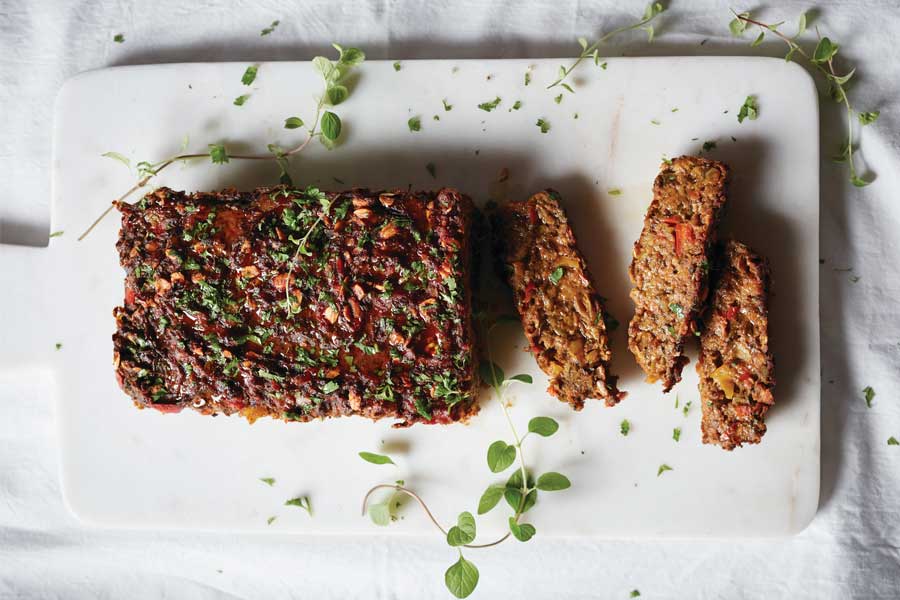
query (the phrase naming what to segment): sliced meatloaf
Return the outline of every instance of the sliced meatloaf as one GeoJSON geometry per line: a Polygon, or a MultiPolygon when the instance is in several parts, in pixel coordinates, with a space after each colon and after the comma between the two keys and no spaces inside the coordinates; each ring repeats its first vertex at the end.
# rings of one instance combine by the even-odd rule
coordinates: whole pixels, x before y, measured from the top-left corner
{"type": "Polygon", "coordinates": [[[355,190],[337,193],[276,187],[245,193],[232,192],[187,194],[162,187],[133,205],[119,204],[123,222],[117,247],[126,274],[124,306],[116,308],[115,365],[119,383],[138,406],[174,413],[188,407],[205,414],[241,414],[251,421],[263,415],[297,422],[344,414],[397,419],[399,425],[461,421],[476,412],[470,288],[470,223],[474,207],[469,198],[451,189],[429,192],[355,190]]]}
{"type": "Polygon", "coordinates": [[[700,378],[700,390],[702,406],[702,438],[704,443],[716,444],[729,451],[745,443],[757,444],[766,431],[764,416],[774,401],[772,390],[775,384],[773,359],[769,348],[767,295],[769,288],[769,271],[767,263],[743,244],[729,240],[723,247],[713,275],[712,300],[701,339],[701,353],[697,368],[700,378]]]}
{"type": "Polygon", "coordinates": [[[593,285],[586,265],[555,190],[547,190],[536,194],[526,201],[508,203],[499,211],[497,236],[508,277],[531,349],[540,367],[551,378],[548,392],[580,411],[586,398],[603,399],[607,405],[614,405],[625,395],[616,388],[617,377],[609,373],[610,350],[602,302],[593,285]]]}
{"type": "Polygon", "coordinates": [[[653,198],[646,214],[643,229],[634,247],[629,273],[634,287],[630,294],[635,306],[635,313],[629,325],[628,346],[650,382],[662,381],[664,391],[669,391],[681,378],[681,370],[688,360],[683,354],[685,340],[696,333],[695,320],[706,299],[710,250],[715,240],[715,229],[725,205],[728,167],[721,162],[697,157],[683,156],[663,164],[653,186],[653,198]]]}

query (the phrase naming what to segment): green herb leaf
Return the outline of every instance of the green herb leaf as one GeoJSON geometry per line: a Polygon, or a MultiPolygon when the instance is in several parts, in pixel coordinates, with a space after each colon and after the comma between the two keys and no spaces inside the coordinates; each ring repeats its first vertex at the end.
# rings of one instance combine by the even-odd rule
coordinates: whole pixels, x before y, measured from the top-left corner
{"type": "Polygon", "coordinates": [[[516,381],[522,383],[529,384],[533,383],[533,378],[528,374],[517,374],[507,379],[507,381],[516,381]]]}
{"type": "Polygon", "coordinates": [[[761,30],[757,38],[750,44],[752,48],[753,47],[759,46],[764,40],[765,36],[765,32],[761,30]]]}
{"type": "Polygon", "coordinates": [[[287,500],[285,503],[285,506],[296,506],[301,508],[307,512],[312,517],[312,512],[310,500],[307,496],[303,496],[287,500]]]}
{"type": "Polygon", "coordinates": [[[379,526],[388,526],[391,521],[391,516],[390,501],[380,503],[370,504],[367,511],[370,519],[373,523],[379,526]]]}
{"type": "Polygon", "coordinates": [[[680,441],[681,431],[682,431],[680,427],[677,427],[673,429],[673,440],[677,442],[680,441]]]}
{"type": "Polygon", "coordinates": [[[339,384],[334,381],[329,381],[323,385],[321,389],[322,393],[327,394],[333,393],[339,388],[339,384]]]}
{"type": "Polygon", "coordinates": [[[276,516],[270,516],[267,520],[267,525],[271,525],[277,518],[276,516]]]}
{"type": "Polygon", "coordinates": [[[262,29],[260,33],[261,36],[265,36],[271,34],[280,23],[280,20],[276,20],[271,23],[269,27],[262,29]]]}
{"type": "Polygon", "coordinates": [[[399,72],[401,69],[401,65],[400,61],[397,61],[393,63],[393,69],[397,72],[399,72]]]}
{"type": "Polygon", "coordinates": [[[635,589],[630,592],[630,598],[634,598],[642,596],[641,595],[639,591],[640,590],[635,589]]]}
{"type": "Polygon", "coordinates": [[[874,390],[871,386],[867,386],[862,390],[865,395],[865,399],[867,407],[871,409],[873,399],[876,395],[874,390]]]}
{"type": "Polygon", "coordinates": [[[544,491],[557,491],[569,488],[571,484],[568,478],[560,473],[552,472],[547,472],[538,477],[536,485],[539,490],[544,491]]]}
{"type": "Polygon", "coordinates": [[[269,477],[262,477],[264,478],[259,478],[260,481],[270,486],[274,486],[275,482],[276,482],[275,478],[269,477]]]}
{"type": "Polygon", "coordinates": [[[563,98],[563,94],[560,94],[555,97],[554,96],[554,101],[556,104],[560,104],[563,98]]]}
{"type": "Polygon", "coordinates": [[[129,159],[123,155],[117,152],[110,151],[100,155],[103,157],[111,158],[120,162],[129,168],[132,166],[129,159]]]}
{"type": "Polygon", "coordinates": [[[618,196],[622,194],[621,190],[617,188],[612,188],[614,189],[610,189],[607,191],[608,195],[613,196],[618,196]]]}
{"type": "Polygon", "coordinates": [[[823,37],[819,41],[814,51],[811,61],[817,64],[821,64],[826,63],[834,57],[838,51],[839,46],[835,44],[827,37],[823,37]]]}
{"type": "Polygon", "coordinates": [[[880,111],[872,111],[868,112],[861,112],[858,114],[858,118],[861,125],[868,125],[875,122],[878,118],[880,114],[880,111]]]}
{"type": "Polygon", "coordinates": [[[557,285],[565,273],[565,269],[562,266],[558,266],[552,271],[548,277],[549,281],[554,285],[557,285]]]}
{"type": "Polygon", "coordinates": [[[114,36],[114,42],[119,43],[124,43],[125,39],[123,34],[119,33],[114,36]]]}
{"type": "Polygon", "coordinates": [[[474,564],[466,560],[460,552],[458,561],[449,567],[445,574],[445,584],[448,590],[457,598],[466,598],[473,592],[477,585],[479,578],[479,574],[478,570],[474,564]]]}
{"type": "Polygon", "coordinates": [[[630,423],[627,419],[623,419],[621,423],[620,424],[620,431],[621,435],[626,436],[629,434],[630,430],[630,423]]]}
{"type": "Polygon", "coordinates": [[[298,117],[290,117],[285,120],[284,129],[295,129],[300,128],[304,126],[304,122],[298,117]]]}
{"type": "Polygon", "coordinates": [[[453,106],[454,105],[449,104],[446,99],[442,100],[444,111],[448,111],[452,110],[453,106]]]}
{"type": "Polygon", "coordinates": [[[471,543],[476,538],[476,525],[475,520],[472,514],[468,512],[462,512],[458,517],[457,525],[451,527],[447,534],[447,542],[451,547],[456,547],[471,543]]]}
{"type": "Polygon", "coordinates": [[[856,187],[866,187],[872,182],[865,180],[853,173],[850,177],[851,183],[856,187]]]}
{"type": "Polygon", "coordinates": [[[501,102],[501,98],[498,96],[494,100],[482,103],[478,105],[478,108],[487,112],[490,112],[498,107],[501,102]]]}
{"type": "Polygon", "coordinates": [[[258,70],[258,66],[252,65],[247,67],[243,75],[241,80],[244,86],[248,86],[252,84],[256,78],[258,70]]]}
{"type": "Polygon", "coordinates": [[[746,97],[745,101],[742,106],[741,106],[737,116],[739,123],[742,123],[745,119],[754,120],[758,119],[758,106],[754,96],[751,95],[746,97]]]}
{"type": "Polygon", "coordinates": [[[233,104],[237,106],[242,106],[250,96],[245,94],[246,95],[241,95],[234,99],[233,104]]]}
{"type": "Polygon", "coordinates": [[[58,351],[62,349],[63,345],[63,344],[58,342],[56,343],[55,344],[55,349],[58,351]]]}
{"type": "Polygon", "coordinates": [[[887,440],[887,445],[900,445],[900,441],[898,441],[896,437],[892,436],[887,440]]]}
{"type": "Polygon", "coordinates": [[[339,52],[339,57],[338,62],[343,65],[350,67],[355,66],[365,61],[365,53],[356,47],[344,48],[335,43],[331,45],[339,52]]]}
{"type": "Polygon", "coordinates": [[[477,511],[479,515],[485,514],[491,510],[497,505],[504,494],[504,486],[492,485],[487,488],[480,498],[477,511]]]}
{"type": "Polygon", "coordinates": [[[342,85],[334,85],[332,86],[328,86],[326,90],[326,96],[329,104],[333,106],[342,103],[349,96],[349,92],[348,88],[342,85]]]}
{"type": "Polygon", "coordinates": [[[680,304],[674,303],[670,303],[669,308],[676,316],[676,317],[680,319],[684,319],[684,312],[683,308],[680,304]]]}
{"type": "Polygon", "coordinates": [[[361,458],[366,461],[378,465],[389,464],[396,465],[391,458],[385,455],[384,455],[363,451],[358,453],[361,458]]]}
{"type": "Polygon", "coordinates": [[[536,124],[540,129],[541,133],[546,133],[549,131],[550,127],[549,123],[545,120],[541,118],[539,118],[536,123],[536,124]]]}
{"type": "Polygon", "coordinates": [[[550,437],[558,431],[559,427],[558,422],[551,418],[544,416],[539,416],[531,419],[528,424],[528,431],[544,437],[550,437]]]}
{"type": "Polygon", "coordinates": [[[421,121],[420,117],[413,117],[408,120],[408,127],[410,132],[419,132],[421,129],[421,121]]]}
{"type": "Polygon", "coordinates": [[[482,360],[479,365],[479,373],[482,380],[485,384],[498,389],[505,379],[503,369],[491,361],[482,360]]]}
{"type": "Polygon", "coordinates": [[[331,141],[337,140],[341,132],[342,126],[340,118],[334,113],[326,110],[321,119],[321,128],[323,136],[327,139],[331,141]]]}
{"type": "Polygon", "coordinates": [[[213,164],[223,164],[229,162],[229,158],[224,144],[209,144],[208,147],[211,160],[213,164]]]}
{"type": "Polygon", "coordinates": [[[664,472],[674,470],[670,466],[666,464],[663,464],[659,467],[657,476],[659,477],[664,472]]]}
{"type": "Polygon", "coordinates": [[[682,410],[684,418],[688,415],[692,404],[692,401],[687,401],[684,405],[682,410]]]}
{"type": "Polygon", "coordinates": [[[535,535],[536,531],[534,526],[526,523],[520,524],[516,521],[516,518],[511,516],[509,519],[509,527],[511,532],[515,538],[522,542],[527,542],[535,535]]]}
{"type": "Polygon", "coordinates": [[[515,461],[517,454],[515,446],[508,444],[502,440],[498,440],[491,444],[488,449],[487,456],[487,463],[490,470],[494,473],[498,473],[503,471],[510,467],[515,461]]]}
{"type": "MultiPolygon", "coordinates": [[[[739,18],[734,18],[729,24],[729,28],[733,36],[738,37],[742,35],[745,31],[747,27],[747,22],[739,18]]],[[[745,13],[740,13],[739,17],[749,18],[750,14],[749,12],[743,12],[745,13]]]]}
{"type": "Polygon", "coordinates": [[[530,84],[531,80],[531,74],[530,70],[527,70],[524,75],[524,85],[527,86],[530,84]]]}
{"type": "Polygon", "coordinates": [[[520,100],[516,100],[518,101],[515,101],[512,107],[512,110],[518,110],[522,107],[522,103],[520,100]]]}

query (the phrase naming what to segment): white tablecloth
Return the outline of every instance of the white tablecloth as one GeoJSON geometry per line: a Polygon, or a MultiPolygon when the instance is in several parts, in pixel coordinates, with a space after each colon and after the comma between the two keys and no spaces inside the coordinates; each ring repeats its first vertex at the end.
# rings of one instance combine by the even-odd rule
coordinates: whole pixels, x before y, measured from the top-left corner
{"type": "MultiPolygon", "coordinates": [[[[822,96],[821,294],[822,371],[822,487],[819,513],[807,530],[794,538],[775,541],[683,542],[595,542],[536,538],[528,544],[511,543],[475,556],[482,576],[475,598],[626,598],[633,588],[646,598],[900,598],[900,447],[886,445],[890,436],[900,437],[900,307],[900,204],[897,197],[900,155],[900,63],[895,59],[900,10],[894,0],[867,3],[856,0],[823,7],[814,23],[841,46],[841,56],[860,68],[851,95],[859,109],[882,111],[880,119],[863,132],[861,159],[879,178],[865,190],[849,185],[844,167],[829,161],[844,131],[839,108],[822,96]],[[861,390],[869,385],[878,393],[868,409],[861,390]]],[[[579,50],[574,39],[606,31],[640,14],[644,6],[627,2],[562,0],[443,1],[361,0],[356,2],[264,0],[226,2],[173,0],[65,2],[0,0],[0,241],[38,244],[46,239],[53,100],[63,80],[82,71],[112,65],[186,61],[308,59],[336,41],[364,48],[370,58],[513,57],[571,56],[579,50]],[[260,38],[259,31],[277,18],[282,23],[270,36],[260,38]]],[[[0,597],[207,598],[447,598],[442,573],[454,557],[438,535],[427,539],[326,539],[163,532],[159,533],[99,530],[81,525],[63,507],[57,473],[59,452],[46,373],[39,368],[9,372],[0,365],[0,597]]],[[[657,41],[648,47],[642,34],[627,35],[609,54],[784,54],[774,40],[754,49],[730,39],[728,3],[673,1],[657,27],[657,41]]],[[[762,14],[767,20],[794,20],[808,2],[790,2],[762,14]]],[[[2,322],[22,315],[1,314],[0,342],[17,343],[3,337],[2,322]]]]}

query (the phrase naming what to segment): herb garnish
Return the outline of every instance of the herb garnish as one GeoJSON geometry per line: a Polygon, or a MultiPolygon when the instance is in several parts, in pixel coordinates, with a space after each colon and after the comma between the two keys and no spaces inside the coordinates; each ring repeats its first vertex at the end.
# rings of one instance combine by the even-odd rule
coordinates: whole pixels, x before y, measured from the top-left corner
{"type": "Polygon", "coordinates": [[[635,589],[630,592],[630,596],[628,597],[633,598],[640,597],[641,595],[639,591],[640,590],[635,589]]]}
{"type": "Polygon", "coordinates": [[[708,152],[716,148],[718,146],[717,145],[716,141],[705,141],[702,146],[702,152],[708,152]]]}
{"type": "Polygon", "coordinates": [[[242,106],[250,96],[246,94],[245,95],[241,95],[234,99],[233,104],[237,106],[242,106]]]}
{"type": "Polygon", "coordinates": [[[548,277],[548,279],[553,285],[557,285],[563,276],[565,271],[564,267],[559,266],[552,271],[548,277]]]}
{"type": "Polygon", "coordinates": [[[64,233],[63,229],[58,231],[55,231],[49,234],[49,238],[53,238],[62,236],[64,233]]]}
{"type": "Polygon", "coordinates": [[[258,479],[260,480],[260,481],[270,486],[274,486],[275,482],[276,482],[275,478],[269,477],[263,477],[258,479]]]}
{"type": "Polygon", "coordinates": [[[629,434],[630,430],[630,423],[627,419],[623,419],[620,424],[620,432],[622,436],[626,436],[629,434]]]}
{"type": "Polygon", "coordinates": [[[257,75],[258,70],[258,66],[252,65],[247,67],[241,79],[243,85],[248,86],[252,84],[255,80],[257,75]]]}
{"type": "Polygon", "coordinates": [[[63,345],[63,344],[58,342],[56,343],[55,344],[55,348],[57,351],[62,349],[63,345]]]}
{"type": "Polygon", "coordinates": [[[751,95],[746,97],[745,101],[741,107],[737,116],[738,122],[742,123],[745,119],[754,120],[758,119],[758,106],[754,96],[751,95]]]}
{"type": "Polygon", "coordinates": [[[540,128],[541,132],[542,133],[546,133],[549,131],[550,127],[549,123],[545,120],[543,118],[539,118],[536,123],[536,125],[540,128]]]}
{"type": "Polygon", "coordinates": [[[673,470],[673,468],[666,464],[661,464],[658,470],[657,476],[659,477],[664,472],[673,470]]]}
{"type": "MultiPolygon", "coordinates": [[[[207,153],[182,153],[154,163],[143,161],[137,164],[139,179],[135,185],[112,203],[79,237],[78,241],[83,240],[105,216],[109,214],[118,202],[123,202],[137,190],[147,185],[150,180],[175,162],[199,159],[209,159],[216,164],[228,163],[229,159],[254,160],[274,160],[282,170],[282,183],[291,184],[290,177],[287,171],[288,159],[306,148],[312,140],[317,139],[328,148],[333,147],[341,132],[341,122],[339,116],[329,110],[322,113],[325,106],[338,104],[348,97],[349,91],[342,83],[352,68],[365,60],[365,54],[357,48],[344,48],[336,43],[331,45],[340,53],[337,61],[330,61],[324,57],[315,57],[312,62],[315,68],[321,75],[325,84],[325,93],[319,98],[313,124],[307,131],[307,137],[302,143],[288,150],[284,150],[273,144],[268,145],[269,154],[259,155],[227,154],[224,144],[209,144],[207,153]]],[[[121,162],[130,168],[130,161],[119,153],[107,152],[102,155],[121,162]]],[[[285,121],[285,128],[302,127],[302,119],[291,117],[285,121]]],[[[274,21],[272,27],[276,27],[279,21],[274,21]]],[[[267,33],[264,29],[262,35],[267,33]]]]}
{"type": "Polygon", "coordinates": [[[900,441],[898,441],[896,437],[892,436],[887,440],[887,445],[900,445],[900,441]]]}
{"type": "Polygon", "coordinates": [[[873,400],[876,394],[871,386],[867,386],[862,390],[865,396],[866,404],[868,408],[871,408],[873,400]]]}
{"type": "Polygon", "coordinates": [[[312,515],[311,503],[308,496],[301,496],[303,497],[298,497],[287,500],[284,505],[287,506],[296,506],[301,508],[307,512],[311,517],[312,515]]]}
{"type": "Polygon", "coordinates": [[[265,36],[271,34],[280,23],[280,20],[276,20],[271,23],[269,27],[262,29],[259,36],[265,36]]]}
{"type": "Polygon", "coordinates": [[[390,464],[395,465],[392,459],[388,456],[364,451],[357,453],[361,458],[366,461],[377,465],[390,464]]]}
{"type": "Polygon", "coordinates": [[[420,117],[412,117],[407,121],[408,127],[410,132],[419,132],[421,129],[421,121],[420,117]]]}
{"type": "Polygon", "coordinates": [[[401,65],[400,61],[397,61],[393,63],[393,68],[395,72],[399,72],[401,69],[401,65]]]}
{"type": "Polygon", "coordinates": [[[660,2],[651,2],[646,8],[642,17],[638,22],[615,29],[602,36],[590,46],[585,38],[578,38],[578,42],[581,47],[581,53],[572,65],[568,67],[560,65],[557,80],[548,85],[547,90],[559,85],[570,92],[574,93],[571,87],[563,83],[579,65],[583,60],[592,59],[596,65],[604,69],[608,66],[605,62],[601,65],[600,60],[599,47],[603,44],[619,34],[632,30],[641,29],[647,32],[649,43],[654,39],[654,28],[650,23],[665,9],[660,2]]]}
{"type": "Polygon", "coordinates": [[[673,440],[677,442],[680,441],[681,431],[682,431],[680,427],[677,427],[673,429],[673,440]]]}
{"type": "Polygon", "coordinates": [[[622,194],[622,191],[618,188],[612,188],[607,191],[608,195],[613,196],[618,196],[622,194]]]}
{"type": "Polygon", "coordinates": [[[478,108],[487,112],[491,112],[493,110],[498,107],[501,102],[501,99],[498,95],[494,100],[478,104],[478,108]]]}
{"type": "Polygon", "coordinates": [[[125,39],[123,34],[119,33],[114,36],[113,40],[117,43],[124,43],[125,39]]]}
{"type": "MultiPolygon", "coordinates": [[[[834,158],[835,162],[847,162],[850,182],[857,187],[863,187],[871,183],[871,179],[867,180],[859,176],[854,163],[853,130],[854,111],[845,86],[855,73],[855,67],[842,75],[838,75],[834,65],[834,59],[840,47],[828,38],[820,36],[817,31],[818,41],[811,55],[796,41],[807,30],[807,14],[802,12],[798,20],[797,34],[788,37],[777,28],[783,23],[767,24],[751,18],[749,12],[737,13],[733,11],[735,18],[728,24],[733,36],[741,36],[750,25],[756,26],[760,33],[751,45],[759,45],[767,32],[771,32],[787,44],[789,49],[784,59],[789,62],[795,54],[799,55],[823,75],[830,86],[830,96],[836,103],[844,105],[847,117],[847,133],[845,141],[834,158]]],[[[857,113],[860,123],[864,125],[869,118],[861,116],[877,114],[869,111],[868,113],[857,113]]]]}
{"type": "Polygon", "coordinates": [[[270,516],[267,520],[267,525],[271,525],[277,518],[277,516],[270,516]]]}

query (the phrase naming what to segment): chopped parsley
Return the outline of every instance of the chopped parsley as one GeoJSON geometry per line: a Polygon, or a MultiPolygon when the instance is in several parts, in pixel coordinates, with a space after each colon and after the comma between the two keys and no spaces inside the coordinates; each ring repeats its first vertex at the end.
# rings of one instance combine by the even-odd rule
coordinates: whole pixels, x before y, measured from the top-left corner
{"type": "Polygon", "coordinates": [[[742,123],[745,119],[754,120],[758,119],[758,106],[754,96],[751,95],[746,97],[745,101],[741,107],[737,116],[739,123],[742,123]]]}
{"type": "Polygon", "coordinates": [[[683,409],[683,416],[687,416],[689,412],[692,402],[693,401],[687,401],[684,406],[683,409]]]}
{"type": "Polygon", "coordinates": [[[442,100],[444,111],[448,111],[452,110],[453,106],[454,105],[449,104],[446,99],[442,100]]]}
{"type": "Polygon", "coordinates": [[[867,407],[871,409],[872,401],[877,394],[875,392],[871,386],[867,386],[862,390],[865,395],[865,399],[867,407]]]}
{"type": "Polygon", "coordinates": [[[252,84],[256,78],[258,70],[258,68],[255,64],[247,67],[243,75],[241,80],[244,86],[248,86],[252,84]]]}
{"type": "Polygon", "coordinates": [[[393,68],[395,72],[399,72],[401,69],[401,65],[400,61],[395,61],[393,64],[393,68]]]}
{"type": "Polygon", "coordinates": [[[640,594],[639,590],[635,589],[630,592],[630,596],[628,597],[633,598],[640,597],[641,594],[640,594]]]}
{"type": "Polygon", "coordinates": [[[415,402],[415,406],[418,414],[427,420],[433,419],[430,407],[426,401],[421,398],[416,398],[415,402]]]}
{"type": "Polygon", "coordinates": [[[900,445],[900,441],[897,440],[896,437],[892,436],[887,440],[887,444],[897,446],[895,445],[900,445]]]}
{"type": "Polygon", "coordinates": [[[546,133],[549,131],[550,127],[549,123],[545,120],[541,118],[539,118],[536,123],[536,124],[540,129],[541,133],[546,133]]]}
{"type": "Polygon", "coordinates": [[[233,104],[236,106],[240,106],[244,105],[244,104],[249,97],[249,95],[245,94],[241,95],[234,99],[233,104]]]}
{"type": "Polygon", "coordinates": [[[677,442],[680,441],[681,431],[682,431],[680,427],[677,427],[673,429],[673,440],[677,442]]]}
{"type": "Polygon", "coordinates": [[[702,151],[704,152],[708,152],[716,148],[718,144],[714,141],[707,141],[703,143],[702,147],[702,151]]]}
{"type": "Polygon", "coordinates": [[[338,390],[339,386],[338,382],[333,381],[329,381],[323,385],[321,389],[322,393],[326,394],[330,394],[338,390]]]}
{"type": "Polygon", "coordinates": [[[666,464],[661,464],[658,470],[657,476],[660,477],[663,472],[667,471],[671,471],[674,469],[673,468],[666,464]]]}
{"type": "Polygon", "coordinates": [[[123,34],[119,33],[114,36],[113,40],[117,43],[124,43],[125,39],[123,34]]]}
{"type": "Polygon", "coordinates": [[[626,436],[629,434],[630,430],[630,423],[627,419],[623,419],[620,424],[620,432],[622,436],[626,436]]]}
{"type": "Polygon", "coordinates": [[[420,117],[413,117],[408,120],[408,127],[410,132],[419,132],[421,129],[421,121],[420,117]]]}
{"type": "Polygon", "coordinates": [[[495,109],[501,104],[501,99],[498,95],[494,100],[478,104],[478,108],[484,111],[489,112],[495,109]]]}
{"type": "Polygon", "coordinates": [[[267,369],[260,368],[257,372],[258,375],[264,379],[277,382],[283,382],[285,378],[282,376],[271,373],[267,369]]]}
{"type": "Polygon", "coordinates": [[[53,232],[48,236],[51,238],[59,237],[63,235],[64,233],[63,229],[58,231],[53,232]]]}
{"type": "Polygon", "coordinates": [[[62,349],[63,345],[63,344],[58,342],[56,343],[55,344],[55,348],[57,351],[62,349]]]}
{"type": "Polygon", "coordinates": [[[554,101],[556,104],[560,104],[563,98],[563,94],[560,94],[555,97],[554,96],[554,101]]]}
{"type": "Polygon", "coordinates": [[[558,266],[552,271],[548,277],[549,281],[554,285],[557,285],[563,276],[565,271],[565,270],[562,266],[558,266]]]}
{"type": "Polygon", "coordinates": [[[618,196],[622,194],[622,191],[618,188],[612,188],[607,191],[608,195],[613,196],[618,196]]]}
{"type": "Polygon", "coordinates": [[[296,506],[301,508],[305,510],[310,516],[312,515],[310,499],[306,496],[286,500],[285,506],[296,506]]]}
{"type": "Polygon", "coordinates": [[[258,480],[270,486],[274,486],[275,482],[276,482],[275,478],[269,477],[263,477],[258,480]]]}
{"type": "Polygon", "coordinates": [[[669,303],[669,309],[680,319],[684,319],[684,312],[683,308],[680,304],[676,303],[669,303]]]}
{"type": "Polygon", "coordinates": [[[267,524],[270,525],[277,519],[277,516],[270,516],[267,520],[267,524]]]}
{"type": "Polygon", "coordinates": [[[512,107],[512,110],[518,110],[521,108],[522,104],[523,103],[519,100],[516,100],[512,107]]]}
{"type": "Polygon", "coordinates": [[[262,29],[260,33],[261,36],[265,36],[271,34],[280,23],[280,20],[276,20],[271,23],[269,27],[262,29]]]}

